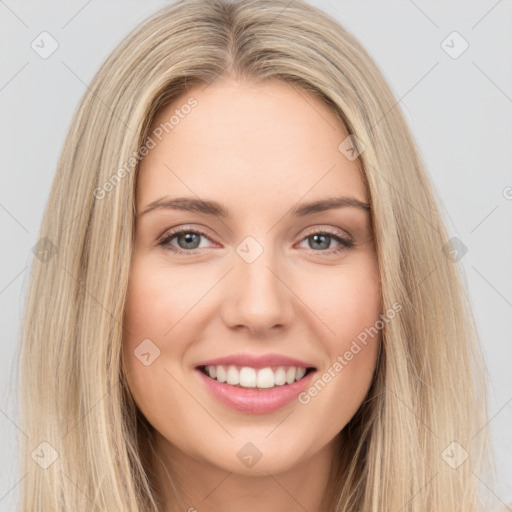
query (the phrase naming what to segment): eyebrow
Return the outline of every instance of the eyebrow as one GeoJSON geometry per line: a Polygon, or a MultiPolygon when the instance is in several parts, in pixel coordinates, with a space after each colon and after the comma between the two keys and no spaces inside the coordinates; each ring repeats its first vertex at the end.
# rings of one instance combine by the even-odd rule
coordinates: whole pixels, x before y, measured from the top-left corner
{"type": "MultiPolygon", "coordinates": [[[[159,209],[168,209],[197,212],[207,215],[224,218],[228,218],[231,216],[229,210],[219,202],[188,197],[171,198],[163,197],[152,202],[147,205],[143,212],[139,213],[137,216],[143,215],[152,211],[159,209]]],[[[316,213],[339,208],[353,207],[368,212],[370,211],[370,205],[362,202],[357,199],[352,197],[343,196],[341,197],[334,197],[303,203],[293,208],[288,212],[288,216],[302,217],[316,213]]]]}

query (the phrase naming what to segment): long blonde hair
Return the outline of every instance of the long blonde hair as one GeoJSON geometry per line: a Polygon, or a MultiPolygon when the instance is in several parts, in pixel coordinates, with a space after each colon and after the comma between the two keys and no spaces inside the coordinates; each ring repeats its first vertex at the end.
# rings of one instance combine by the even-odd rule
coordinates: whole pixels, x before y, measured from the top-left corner
{"type": "Polygon", "coordinates": [[[383,327],[382,349],[373,384],[363,405],[341,433],[343,456],[332,510],[338,512],[419,512],[448,511],[474,512],[484,509],[479,477],[492,470],[487,427],[486,371],[470,307],[457,264],[448,257],[448,237],[421,159],[398,104],[377,66],[356,39],[327,14],[301,0],[250,0],[238,1],[184,0],[162,8],[128,35],[104,62],[78,107],[64,145],[40,229],[41,249],[34,258],[20,340],[20,358],[23,428],[28,436],[24,448],[23,510],[85,511],[89,509],[156,512],[162,507],[151,464],[151,430],[129,393],[122,364],[123,315],[133,241],[137,166],[156,111],[194,86],[210,84],[222,75],[253,81],[276,79],[312,93],[332,110],[347,132],[363,143],[364,149],[358,159],[370,199],[384,311],[399,301],[401,312],[383,327]],[[37,454],[45,453],[46,464],[36,464],[37,454]]]}

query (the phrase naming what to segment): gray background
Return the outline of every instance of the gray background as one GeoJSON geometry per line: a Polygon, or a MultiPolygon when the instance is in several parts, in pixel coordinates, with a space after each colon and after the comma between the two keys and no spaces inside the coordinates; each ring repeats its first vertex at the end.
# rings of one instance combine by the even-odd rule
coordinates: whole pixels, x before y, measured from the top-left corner
{"type": "MultiPolygon", "coordinates": [[[[512,343],[510,318],[512,311],[512,127],[512,6],[509,1],[483,0],[451,3],[425,0],[367,1],[310,1],[338,19],[364,45],[385,74],[410,125],[439,197],[451,236],[458,237],[468,250],[457,265],[462,266],[476,315],[490,377],[489,424],[497,457],[498,487],[491,490],[499,502],[512,502],[512,343]],[[450,57],[440,44],[455,30],[469,43],[469,48],[457,58],[450,57]]],[[[1,67],[0,72],[0,150],[1,160],[0,221],[2,248],[0,255],[0,313],[1,317],[0,400],[0,510],[18,510],[21,475],[16,459],[24,433],[18,427],[14,359],[33,246],[37,243],[39,226],[62,145],[78,102],[102,62],[129,30],[168,1],[65,1],[39,2],[0,0],[1,67]],[[42,31],[48,31],[60,46],[51,56],[44,60],[30,46],[42,31]]],[[[461,47],[455,40],[453,52],[461,47]]]]}

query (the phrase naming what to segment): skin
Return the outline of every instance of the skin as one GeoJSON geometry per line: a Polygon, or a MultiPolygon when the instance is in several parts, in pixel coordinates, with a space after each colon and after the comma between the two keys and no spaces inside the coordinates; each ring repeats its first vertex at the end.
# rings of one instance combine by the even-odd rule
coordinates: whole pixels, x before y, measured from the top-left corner
{"type": "Polygon", "coordinates": [[[166,510],[216,511],[320,511],[331,484],[329,477],[337,461],[332,454],[339,448],[337,435],[360,408],[374,376],[380,340],[376,335],[307,405],[295,400],[272,414],[249,414],[233,410],[212,396],[193,368],[203,360],[244,352],[257,355],[272,352],[314,363],[319,378],[349,347],[358,334],[378,320],[381,312],[378,271],[369,212],[353,207],[338,208],[302,217],[287,217],[288,210],[300,203],[336,196],[349,196],[367,204],[369,198],[355,161],[350,161],[337,147],[348,136],[333,113],[309,94],[277,80],[256,84],[226,78],[205,88],[194,88],[158,113],[152,131],[192,96],[199,102],[142,160],[138,175],[136,229],[125,315],[126,336],[123,341],[123,354],[129,386],[137,405],[156,430],[155,444],[161,461],[156,468],[166,510]],[[165,196],[202,198],[223,203],[233,215],[227,219],[164,208],[142,213],[149,203],[165,196]],[[166,246],[198,254],[177,254],[157,243],[173,227],[206,230],[197,249],[190,249],[184,236],[175,236],[166,246]],[[250,235],[264,248],[262,254],[250,264],[235,249],[250,235]],[[133,354],[139,344],[148,337],[161,352],[147,367],[133,354]],[[245,467],[236,454],[249,441],[263,454],[253,467],[245,467]],[[355,246],[335,253],[343,245],[331,236],[316,243],[312,236],[327,228],[335,229],[338,236],[352,236],[355,246]],[[169,474],[177,484],[177,494],[172,493],[169,474]]]}

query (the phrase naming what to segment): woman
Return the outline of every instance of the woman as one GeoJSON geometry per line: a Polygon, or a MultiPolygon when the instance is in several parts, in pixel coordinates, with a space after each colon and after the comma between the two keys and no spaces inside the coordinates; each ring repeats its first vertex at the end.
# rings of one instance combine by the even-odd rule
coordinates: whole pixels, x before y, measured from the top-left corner
{"type": "Polygon", "coordinates": [[[472,317],[431,188],[407,125],[383,76],[358,42],[325,13],[300,1],[251,0],[240,2],[189,0],[167,6],[138,27],[113,51],[94,79],[75,116],[62,154],[41,229],[47,256],[35,259],[22,334],[22,361],[25,423],[28,433],[24,503],[25,510],[233,510],[385,511],[485,510],[479,488],[489,450],[486,425],[485,371],[472,317]]]}

